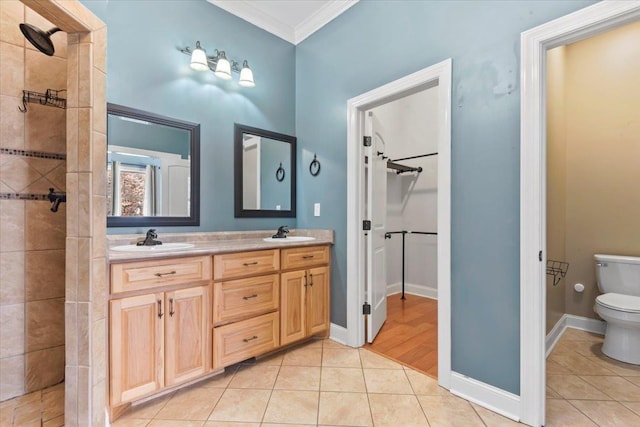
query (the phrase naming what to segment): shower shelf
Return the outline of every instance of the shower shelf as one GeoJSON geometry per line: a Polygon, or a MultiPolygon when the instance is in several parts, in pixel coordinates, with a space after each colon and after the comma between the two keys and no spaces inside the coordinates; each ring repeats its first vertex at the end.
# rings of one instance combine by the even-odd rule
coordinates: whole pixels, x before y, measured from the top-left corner
{"type": "Polygon", "coordinates": [[[546,274],[554,277],[553,286],[555,286],[559,283],[561,279],[565,277],[570,263],[559,261],[547,259],[546,274]]]}
{"type": "Polygon", "coordinates": [[[43,105],[66,109],[66,99],[59,96],[60,92],[66,92],[66,89],[55,90],[53,89],[47,89],[45,93],[23,90],[22,107],[18,107],[21,112],[25,113],[27,110],[27,103],[36,103],[43,105]]]}

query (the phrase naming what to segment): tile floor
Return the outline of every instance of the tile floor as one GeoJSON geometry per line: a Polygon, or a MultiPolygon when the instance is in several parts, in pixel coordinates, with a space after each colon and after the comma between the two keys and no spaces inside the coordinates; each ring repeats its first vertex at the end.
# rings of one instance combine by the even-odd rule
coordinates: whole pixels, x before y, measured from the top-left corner
{"type": "Polygon", "coordinates": [[[575,329],[567,329],[554,349],[547,359],[547,427],[562,426],[591,427],[595,426],[608,427],[623,427],[640,426],[640,366],[622,363],[607,357],[601,351],[603,336],[575,329]]]}
{"type": "MultiPolygon", "coordinates": [[[[279,427],[329,426],[458,427],[476,426],[503,427],[523,426],[455,396],[437,386],[436,380],[364,349],[353,349],[328,340],[315,340],[255,362],[242,363],[229,368],[224,374],[134,408],[113,423],[113,427],[279,427]]],[[[609,359],[600,352],[603,337],[569,328],[547,360],[547,427],[562,426],[587,427],[623,427],[640,426],[640,366],[630,365],[609,359]]],[[[64,385],[59,385],[0,403],[0,426],[58,427],[64,424],[64,385]]]]}
{"type": "Polygon", "coordinates": [[[115,427],[170,427],[174,426],[227,427],[376,426],[408,427],[413,426],[522,426],[515,422],[454,396],[438,386],[436,380],[365,349],[353,349],[329,340],[315,340],[256,362],[240,364],[232,367],[222,375],[135,408],[111,425],[115,427]]]}
{"type": "Polygon", "coordinates": [[[64,382],[43,390],[34,392],[9,400],[0,403],[0,426],[5,427],[19,426],[22,427],[60,427],[64,425],[64,382]]]}

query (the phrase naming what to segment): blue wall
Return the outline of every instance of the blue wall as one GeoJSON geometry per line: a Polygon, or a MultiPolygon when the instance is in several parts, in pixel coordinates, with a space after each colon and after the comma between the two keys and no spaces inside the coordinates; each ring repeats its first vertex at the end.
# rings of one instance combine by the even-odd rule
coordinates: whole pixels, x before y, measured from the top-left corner
{"type": "Polygon", "coordinates": [[[521,32],[588,5],[592,1],[367,1],[363,0],[296,47],[296,134],[299,148],[298,207],[298,226],[305,228],[335,228],[336,243],[332,262],[331,321],[346,327],[346,210],[347,194],[346,103],[348,99],[451,57],[453,61],[452,100],[452,370],[519,395],[519,167],[520,116],[519,47],[521,32]],[[316,151],[322,163],[322,173],[312,178],[305,170],[316,151]],[[322,217],[313,217],[313,202],[322,202],[322,217]]]}
{"type": "MultiPolygon", "coordinates": [[[[277,219],[235,219],[233,211],[233,140],[234,122],[291,135],[295,135],[295,46],[246,22],[202,0],[163,1],[132,1],[82,0],[83,4],[107,24],[108,30],[107,65],[107,101],[179,119],[201,123],[201,227],[163,227],[159,232],[174,232],[261,229],[273,230],[283,223],[295,228],[295,218],[277,219]],[[221,81],[210,72],[198,73],[189,68],[190,58],[177,50],[177,47],[194,46],[197,39],[211,55],[214,48],[227,51],[228,57],[241,61],[247,59],[254,72],[256,88],[244,88],[237,85],[237,73],[232,81],[221,81]]],[[[132,233],[145,231],[137,228],[109,228],[108,233],[132,233]]]]}
{"type": "MultiPolygon", "coordinates": [[[[520,32],[591,4],[590,0],[560,1],[362,1],[295,47],[203,1],[81,1],[108,25],[107,101],[202,124],[202,224],[200,228],[168,228],[160,231],[206,231],[240,229],[272,229],[281,223],[296,226],[294,219],[234,219],[232,186],[233,122],[298,136],[298,227],[335,229],[336,244],[332,256],[332,322],[346,327],[346,100],[450,57],[453,58],[452,141],[452,370],[519,395],[519,160],[520,121],[519,42],[520,32]],[[257,87],[250,91],[215,79],[211,73],[196,74],[188,68],[189,58],[175,49],[180,46],[192,46],[198,38],[206,49],[223,48],[234,58],[247,58],[255,72],[257,87]],[[317,177],[310,177],[307,167],[316,152],[323,169],[317,177]],[[322,202],[322,217],[313,217],[313,202],[322,202]]],[[[126,228],[108,232],[141,232],[126,228]]]]}

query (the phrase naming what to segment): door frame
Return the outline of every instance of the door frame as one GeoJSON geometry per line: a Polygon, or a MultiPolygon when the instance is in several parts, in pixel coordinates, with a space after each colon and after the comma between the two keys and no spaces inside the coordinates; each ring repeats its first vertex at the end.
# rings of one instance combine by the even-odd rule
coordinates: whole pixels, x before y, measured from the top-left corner
{"type": "Polygon", "coordinates": [[[362,235],[365,201],[363,188],[364,170],[364,148],[362,143],[364,134],[365,112],[375,107],[428,88],[437,86],[439,91],[438,120],[441,131],[438,138],[438,164],[437,225],[438,239],[437,243],[438,289],[438,380],[440,385],[449,389],[451,373],[451,296],[451,149],[451,82],[452,62],[450,58],[439,63],[416,72],[348,100],[347,105],[347,185],[348,189],[347,214],[347,344],[357,348],[364,344],[364,317],[361,312],[364,301],[364,269],[366,252],[362,235]]]}
{"type": "Polygon", "coordinates": [[[521,285],[520,302],[521,315],[520,324],[520,380],[521,422],[535,426],[545,425],[545,342],[546,290],[546,180],[546,51],[555,47],[575,42],[601,33],[640,19],[640,0],[627,1],[603,1],[521,33],[521,80],[522,84],[521,107],[520,255],[520,281],[521,285]]]}

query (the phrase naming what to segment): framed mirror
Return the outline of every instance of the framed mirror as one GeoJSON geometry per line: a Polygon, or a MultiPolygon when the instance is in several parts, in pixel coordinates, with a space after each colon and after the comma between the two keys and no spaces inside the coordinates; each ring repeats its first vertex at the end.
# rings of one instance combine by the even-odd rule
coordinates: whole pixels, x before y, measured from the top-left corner
{"type": "Polygon", "coordinates": [[[234,161],[235,217],[296,217],[296,137],[247,126],[235,123],[234,150],[234,161]]]}
{"type": "Polygon", "coordinates": [[[107,227],[157,226],[188,226],[199,225],[199,205],[200,125],[114,104],[107,103],[107,227]]]}

